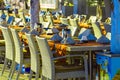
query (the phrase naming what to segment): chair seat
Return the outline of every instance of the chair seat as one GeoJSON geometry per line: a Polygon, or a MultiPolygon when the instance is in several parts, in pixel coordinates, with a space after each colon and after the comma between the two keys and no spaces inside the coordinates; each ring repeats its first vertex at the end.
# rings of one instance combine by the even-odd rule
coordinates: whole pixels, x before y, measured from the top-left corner
{"type": "Polygon", "coordinates": [[[64,79],[69,77],[70,78],[74,78],[79,77],[77,78],[81,77],[85,77],[85,75],[84,66],[77,65],[71,64],[72,65],[68,64],[66,65],[59,65],[55,66],[56,76],[57,79],[62,79],[60,78],[64,79]]]}
{"type": "Polygon", "coordinates": [[[0,40],[0,46],[5,46],[5,40],[0,40]]]}
{"type": "Polygon", "coordinates": [[[55,68],[56,72],[69,72],[74,71],[83,70],[84,72],[84,66],[83,65],[79,65],[73,64],[62,63],[62,65],[58,63],[55,65],[55,68]]]}
{"type": "Polygon", "coordinates": [[[26,52],[23,53],[24,55],[25,60],[26,58],[30,59],[30,53],[26,52]]]}

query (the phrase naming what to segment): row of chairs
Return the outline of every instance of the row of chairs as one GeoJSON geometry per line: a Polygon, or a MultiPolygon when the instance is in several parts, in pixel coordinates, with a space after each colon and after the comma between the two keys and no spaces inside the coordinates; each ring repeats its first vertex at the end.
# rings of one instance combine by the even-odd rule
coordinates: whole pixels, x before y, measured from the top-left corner
{"type": "Polygon", "coordinates": [[[18,35],[18,32],[14,29],[5,27],[1,27],[2,31],[5,41],[6,50],[5,55],[5,59],[3,69],[1,73],[3,74],[6,66],[7,61],[10,60],[12,61],[12,63],[9,75],[8,74],[8,79],[11,80],[14,74],[15,70],[16,64],[19,64],[20,66],[16,79],[17,80],[19,80],[19,76],[22,68],[22,65],[28,63],[26,64],[31,64],[31,68],[29,80],[31,80],[32,76],[33,71],[34,72],[36,73],[36,77],[35,80],[38,80],[39,78],[39,76],[41,76],[41,80],[55,80],[59,79],[74,78],[85,77],[85,80],[88,80],[88,71],[87,60],[86,56],[82,55],[68,55],[60,57],[53,57],[53,55],[48,44],[47,40],[45,38],[41,38],[38,36],[34,37],[33,35],[25,33],[26,36],[28,41],[28,46],[30,50],[30,58],[28,57],[26,57],[23,55],[28,53],[24,53],[23,48],[26,46],[23,46],[18,35]],[[83,58],[84,62],[84,66],[81,67],[81,65],[57,65],[55,64],[56,60],[57,60],[69,57],[76,57],[74,56],[78,56],[83,58]],[[37,40],[37,44],[36,42],[37,40]]]}
{"type": "Polygon", "coordinates": [[[22,65],[25,63],[23,62],[30,63],[30,58],[25,58],[24,60],[24,54],[25,54],[23,50],[24,47],[21,42],[18,35],[16,30],[7,28],[8,27],[1,27],[2,31],[5,41],[5,49],[6,47],[5,54],[5,58],[4,65],[2,70],[1,75],[3,74],[8,61],[11,60],[9,61],[13,61],[12,62],[9,75],[8,74],[8,79],[12,80],[10,79],[13,77],[16,67],[17,64],[21,65],[20,66],[16,79],[17,80],[18,80],[22,67],[22,65]]]}
{"type": "MultiPolygon", "coordinates": [[[[94,33],[93,33],[97,39],[101,37],[103,35],[109,38],[110,39],[111,39],[110,34],[111,36],[111,24],[105,23],[107,22],[102,22],[103,26],[102,26],[104,29],[101,28],[101,22],[96,22],[97,20],[96,16],[90,16],[90,18],[89,19],[84,21],[83,23],[85,23],[85,21],[91,24],[88,26],[92,28],[94,33]]],[[[71,31],[72,36],[76,36],[76,38],[79,34],[79,30],[80,32],[82,28],[78,23],[78,18],[72,18],[74,19],[68,18],[66,18],[60,17],[60,22],[63,24],[68,25],[68,27],[71,31]]],[[[46,19],[47,19],[50,24],[51,25],[47,27],[53,26],[51,27],[55,26],[54,25],[53,19],[54,20],[52,16],[48,15],[50,16],[46,15],[46,19]]],[[[40,15],[40,19],[41,23],[44,22],[46,21],[42,18],[45,17],[45,15],[40,15]]]]}

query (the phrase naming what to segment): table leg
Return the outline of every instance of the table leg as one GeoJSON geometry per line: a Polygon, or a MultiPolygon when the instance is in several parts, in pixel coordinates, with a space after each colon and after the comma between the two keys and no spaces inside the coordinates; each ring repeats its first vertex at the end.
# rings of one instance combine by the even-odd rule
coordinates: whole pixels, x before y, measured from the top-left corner
{"type": "Polygon", "coordinates": [[[93,68],[92,64],[93,56],[91,50],[89,52],[89,64],[90,76],[90,80],[93,80],[93,68]]]}

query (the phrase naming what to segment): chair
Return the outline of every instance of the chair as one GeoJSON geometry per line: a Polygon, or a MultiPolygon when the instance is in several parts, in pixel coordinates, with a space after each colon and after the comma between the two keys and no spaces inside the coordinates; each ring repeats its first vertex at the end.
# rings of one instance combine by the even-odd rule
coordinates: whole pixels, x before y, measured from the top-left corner
{"type": "Polygon", "coordinates": [[[74,37],[76,36],[77,37],[79,33],[79,31],[80,31],[78,27],[70,26],[69,25],[69,29],[71,30],[71,36],[74,37]]]}
{"type": "Polygon", "coordinates": [[[19,16],[22,20],[23,23],[26,24],[26,20],[25,15],[23,12],[19,12],[19,16]]]}
{"type": "Polygon", "coordinates": [[[90,16],[89,18],[89,22],[94,23],[97,21],[97,17],[95,16],[90,16]]]}
{"type": "Polygon", "coordinates": [[[63,24],[70,25],[69,22],[70,21],[66,18],[60,18],[61,23],[63,24]]]}
{"type": "Polygon", "coordinates": [[[4,13],[2,12],[4,11],[0,10],[0,16],[4,13]]]}
{"type": "Polygon", "coordinates": [[[50,26],[50,22],[42,22],[43,28],[49,28],[50,26]]]}
{"type": "Polygon", "coordinates": [[[39,15],[40,23],[45,22],[44,15],[39,15]]]}
{"type": "Polygon", "coordinates": [[[37,42],[36,44],[35,39],[33,35],[25,33],[27,34],[25,34],[26,36],[28,41],[28,45],[30,50],[31,60],[31,68],[29,80],[31,80],[32,74],[34,71],[36,74],[35,80],[38,80],[40,73],[40,58],[37,42]]]}
{"type": "Polygon", "coordinates": [[[54,25],[53,19],[52,16],[46,16],[46,17],[48,21],[49,23],[50,21],[50,27],[53,27],[54,25]]]}
{"type": "Polygon", "coordinates": [[[101,37],[102,35],[102,33],[100,29],[96,24],[97,23],[92,23],[92,29],[93,27],[94,34],[97,39],[101,37]]]}
{"type": "Polygon", "coordinates": [[[10,60],[12,61],[11,69],[10,67],[10,72],[8,78],[9,78],[12,70],[15,65],[15,48],[12,35],[10,29],[6,27],[1,27],[2,33],[4,37],[5,41],[5,59],[3,68],[1,73],[1,77],[3,75],[5,68],[9,59],[10,60]]]}
{"type": "Polygon", "coordinates": [[[70,25],[74,27],[78,27],[79,28],[78,22],[77,19],[70,19],[70,25]]]}
{"type": "MultiPolygon", "coordinates": [[[[24,51],[24,48],[27,46],[24,46],[22,42],[20,40],[17,30],[10,28],[12,29],[10,29],[12,33],[13,39],[15,46],[15,62],[17,65],[18,63],[20,67],[19,68],[17,75],[16,80],[19,80],[19,76],[22,69],[23,64],[30,64],[30,59],[29,54],[26,54],[28,53],[24,51]]],[[[11,73],[10,79],[12,79],[13,76],[16,68],[16,64],[14,67],[14,68],[11,73]]]]}
{"type": "Polygon", "coordinates": [[[78,36],[80,29],[80,27],[79,27],[77,19],[71,19],[69,20],[70,22],[71,27],[70,25],[69,27],[71,30],[72,36],[78,36]]]}
{"type": "Polygon", "coordinates": [[[42,60],[42,73],[41,80],[56,80],[60,79],[73,78],[86,77],[86,80],[88,80],[88,72],[87,67],[88,69],[87,62],[87,58],[83,55],[68,55],[61,57],[54,58],[49,46],[47,40],[45,38],[41,38],[37,36],[36,35],[36,39],[39,47],[42,60]],[[82,70],[80,65],[78,66],[75,65],[73,66],[60,65],[60,66],[55,65],[54,61],[60,59],[68,57],[73,57],[75,56],[79,56],[83,58],[84,60],[84,66],[81,67],[84,67],[84,70],[82,70]]]}

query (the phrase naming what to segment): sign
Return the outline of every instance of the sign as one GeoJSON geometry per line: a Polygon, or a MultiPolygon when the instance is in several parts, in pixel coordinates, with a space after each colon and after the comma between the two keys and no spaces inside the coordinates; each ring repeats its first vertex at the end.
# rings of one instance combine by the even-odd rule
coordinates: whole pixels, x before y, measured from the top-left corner
{"type": "Polygon", "coordinates": [[[58,8],[58,0],[40,0],[40,7],[43,8],[56,9],[58,8]]]}

